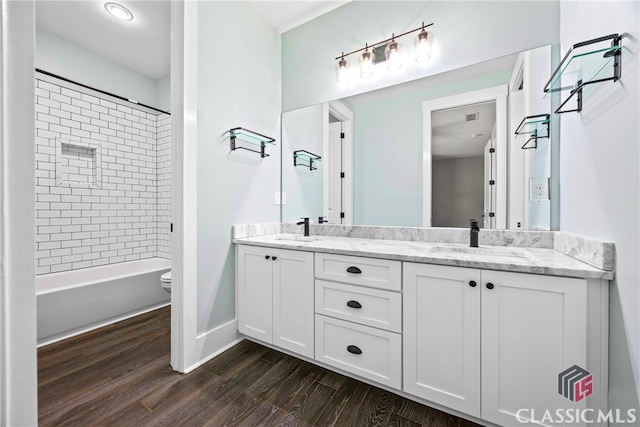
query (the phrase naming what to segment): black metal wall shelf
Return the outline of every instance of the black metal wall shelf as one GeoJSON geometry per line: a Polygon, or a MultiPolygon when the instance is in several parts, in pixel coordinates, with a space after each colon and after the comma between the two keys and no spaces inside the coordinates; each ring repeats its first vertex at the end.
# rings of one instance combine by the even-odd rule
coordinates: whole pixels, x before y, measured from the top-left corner
{"type": "Polygon", "coordinates": [[[516,135],[532,135],[521,148],[524,149],[536,149],[538,139],[549,138],[549,132],[550,114],[541,114],[539,115],[534,115],[525,117],[518,126],[515,132],[516,135]],[[529,144],[533,141],[533,145],[529,144]]]}
{"type": "Polygon", "coordinates": [[[275,139],[258,133],[241,127],[231,128],[228,132],[230,140],[230,148],[232,151],[239,149],[255,152],[260,154],[262,158],[270,156],[265,151],[266,145],[275,145],[275,139]],[[256,149],[237,145],[238,140],[243,142],[259,148],[260,149],[256,149]]]}
{"type": "Polygon", "coordinates": [[[299,166],[304,166],[309,168],[309,170],[315,170],[318,168],[314,166],[314,163],[321,160],[321,157],[315,154],[309,152],[305,150],[297,150],[293,152],[294,167],[299,166]]]}
{"type": "Polygon", "coordinates": [[[569,95],[555,111],[555,113],[580,112],[582,107],[583,88],[588,85],[608,81],[617,81],[621,76],[621,56],[622,50],[621,41],[622,37],[616,33],[606,36],[578,43],[571,47],[554,72],[544,88],[545,95],[556,95],[568,91],[569,95]],[[561,109],[575,96],[576,98],[576,108],[564,110],[561,109]]]}

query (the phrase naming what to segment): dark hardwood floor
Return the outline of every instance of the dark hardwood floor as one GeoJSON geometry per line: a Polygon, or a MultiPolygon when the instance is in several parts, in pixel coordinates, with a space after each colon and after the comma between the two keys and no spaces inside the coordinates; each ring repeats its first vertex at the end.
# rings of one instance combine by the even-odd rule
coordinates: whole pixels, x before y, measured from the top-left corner
{"type": "Polygon", "coordinates": [[[175,372],[169,367],[170,337],[170,308],[166,307],[38,349],[39,407],[39,425],[44,426],[273,426],[277,425],[324,426],[427,426],[468,427],[474,424],[390,393],[245,340],[186,376],[175,372]]]}

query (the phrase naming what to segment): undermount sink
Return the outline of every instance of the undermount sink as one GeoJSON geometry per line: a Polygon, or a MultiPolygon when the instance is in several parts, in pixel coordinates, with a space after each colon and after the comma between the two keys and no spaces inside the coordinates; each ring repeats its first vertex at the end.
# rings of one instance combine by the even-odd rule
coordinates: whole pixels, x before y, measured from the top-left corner
{"type": "Polygon", "coordinates": [[[275,240],[288,241],[309,242],[320,240],[316,237],[312,236],[305,236],[292,234],[290,235],[279,235],[275,237],[275,240]]]}
{"type": "Polygon", "coordinates": [[[437,255],[466,258],[480,258],[485,259],[488,261],[501,259],[507,261],[529,260],[527,254],[520,253],[508,248],[490,247],[458,247],[438,246],[432,248],[429,253],[437,255]]]}

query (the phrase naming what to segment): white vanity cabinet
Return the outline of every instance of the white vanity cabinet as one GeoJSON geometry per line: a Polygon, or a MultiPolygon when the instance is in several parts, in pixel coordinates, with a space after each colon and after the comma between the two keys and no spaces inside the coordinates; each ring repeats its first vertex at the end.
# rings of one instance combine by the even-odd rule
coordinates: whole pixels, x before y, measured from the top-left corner
{"type": "Polygon", "coordinates": [[[480,301],[481,286],[480,271],[474,269],[410,263],[404,263],[403,316],[404,358],[404,391],[427,400],[479,417],[481,408],[480,389],[480,301]]]}
{"type": "Polygon", "coordinates": [[[606,403],[606,357],[600,353],[606,346],[606,283],[601,281],[422,264],[404,263],[403,314],[404,329],[403,366],[404,390],[409,393],[500,425],[517,425],[516,411],[526,409],[519,415],[537,414],[540,418],[547,409],[553,413],[557,409],[601,408],[606,403]],[[559,373],[577,364],[593,374],[594,387],[605,387],[581,402],[572,402],[558,393],[559,373]],[[586,318],[590,308],[594,318],[586,318]]]}
{"type": "Polygon", "coordinates": [[[313,253],[308,252],[242,245],[238,245],[236,254],[238,309],[238,326],[241,333],[310,358],[314,357],[314,328],[313,253]]]}
{"type": "Polygon", "coordinates": [[[401,262],[388,260],[320,253],[316,253],[315,266],[316,360],[326,364],[397,389],[401,388],[402,373],[401,316],[402,311],[401,286],[401,262]]]}

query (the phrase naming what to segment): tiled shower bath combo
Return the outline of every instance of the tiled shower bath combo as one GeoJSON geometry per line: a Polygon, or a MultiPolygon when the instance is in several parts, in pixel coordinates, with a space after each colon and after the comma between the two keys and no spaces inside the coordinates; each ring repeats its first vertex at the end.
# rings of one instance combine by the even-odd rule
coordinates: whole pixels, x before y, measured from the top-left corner
{"type": "Polygon", "coordinates": [[[36,168],[35,197],[36,219],[36,265],[39,325],[39,338],[59,335],[156,304],[167,299],[155,277],[156,273],[167,271],[170,265],[171,237],[171,115],[129,102],[41,73],[36,73],[35,86],[35,152],[36,168]],[[102,290],[105,295],[113,295],[132,302],[128,307],[120,302],[98,318],[64,326],[48,327],[60,321],[65,304],[98,307],[105,302],[96,284],[125,274],[131,275],[154,273],[148,278],[148,285],[128,284],[110,285],[102,290]],[[59,291],[83,287],[83,300],[67,295],[53,295],[59,291]],[[45,300],[56,297],[56,302],[48,305],[45,300]],[[49,310],[54,320],[46,317],[49,310]]]}

